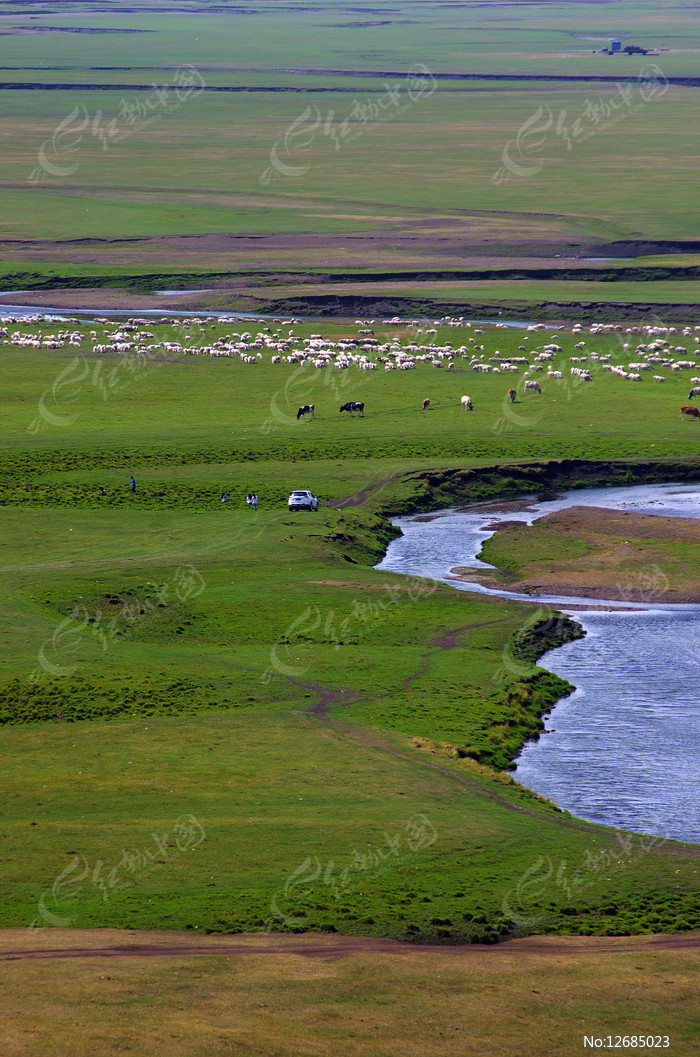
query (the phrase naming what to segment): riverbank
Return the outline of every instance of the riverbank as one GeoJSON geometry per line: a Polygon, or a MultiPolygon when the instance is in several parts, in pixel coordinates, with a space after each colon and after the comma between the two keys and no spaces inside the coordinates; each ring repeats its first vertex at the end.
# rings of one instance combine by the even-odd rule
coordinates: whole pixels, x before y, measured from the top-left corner
{"type": "Polygon", "coordinates": [[[492,573],[465,567],[454,567],[451,571],[461,581],[532,595],[586,597],[635,602],[700,603],[700,572],[692,560],[700,539],[700,525],[697,519],[660,516],[582,506],[576,506],[541,517],[530,526],[523,521],[513,520],[494,526],[494,535],[484,543],[478,558],[497,567],[492,573]]]}
{"type": "Polygon", "coordinates": [[[133,277],[128,283],[115,285],[119,280],[107,278],[104,285],[85,285],[95,279],[77,279],[74,285],[53,286],[49,283],[36,290],[25,276],[26,289],[0,295],[0,315],[4,304],[16,304],[19,298],[23,306],[70,312],[118,312],[190,311],[205,314],[212,312],[287,317],[315,317],[329,321],[373,316],[434,319],[449,316],[476,319],[530,319],[558,326],[570,325],[576,322],[637,324],[650,319],[668,324],[692,324],[700,322],[700,308],[696,302],[683,299],[677,303],[653,300],[643,282],[638,284],[640,296],[632,301],[623,299],[597,300],[529,297],[437,296],[432,283],[426,283],[423,292],[408,296],[397,291],[373,290],[358,275],[357,290],[318,292],[288,292],[281,296],[270,296],[276,284],[273,279],[242,277],[236,282],[205,274],[185,276],[182,292],[170,291],[166,297],[150,286],[151,282],[168,287],[182,277],[164,274],[154,277],[133,277]],[[196,283],[198,290],[186,289],[196,283]]]}
{"type": "MultiPolygon", "coordinates": [[[[697,710],[695,698],[697,605],[677,587],[696,560],[700,521],[700,491],[674,484],[657,487],[594,489],[484,504],[396,521],[404,536],[392,544],[382,569],[450,581],[445,570],[469,567],[469,576],[482,581],[487,589],[521,602],[530,597],[529,617],[501,655],[495,680],[527,681],[523,658],[535,664],[544,652],[544,668],[577,688],[552,708],[538,737],[531,737],[518,755],[515,778],[579,818],[669,838],[699,841],[700,827],[689,755],[697,710]],[[581,642],[568,641],[550,652],[538,638],[554,629],[561,619],[558,610],[572,611],[587,635],[581,642]],[[585,604],[587,569],[599,572],[601,595],[627,600],[622,606],[585,604]],[[545,586],[544,575],[525,583],[517,561],[525,556],[540,574],[545,569],[552,574],[545,586]],[[473,568],[481,559],[498,563],[500,572],[473,568]],[[497,557],[488,553],[487,533],[494,533],[497,557]],[[674,695],[667,695],[669,672],[673,673],[674,695]],[[555,579],[556,562],[569,575],[555,579]],[[514,535],[520,550],[504,544],[514,535]]],[[[462,583],[460,588],[483,598],[480,588],[462,583]]]]}
{"type": "Polygon", "coordinates": [[[444,511],[447,507],[479,504],[479,510],[483,513],[526,509],[528,500],[522,500],[523,495],[554,498],[560,491],[578,489],[603,488],[667,482],[697,482],[700,478],[700,457],[688,456],[684,458],[660,457],[653,459],[554,459],[481,466],[426,469],[404,474],[402,480],[408,495],[395,498],[390,505],[383,506],[379,512],[390,517],[444,511]]]}

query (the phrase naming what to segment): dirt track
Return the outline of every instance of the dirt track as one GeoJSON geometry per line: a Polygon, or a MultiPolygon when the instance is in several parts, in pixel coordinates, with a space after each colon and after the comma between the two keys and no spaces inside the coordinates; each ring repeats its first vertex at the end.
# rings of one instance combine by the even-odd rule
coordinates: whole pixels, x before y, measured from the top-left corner
{"type": "Polygon", "coordinates": [[[599,937],[581,938],[534,936],[493,945],[425,946],[384,939],[306,934],[302,936],[271,936],[264,934],[237,934],[233,937],[215,936],[193,936],[185,933],[151,932],[125,933],[114,930],[11,929],[0,932],[0,961],[60,960],[82,958],[145,958],[211,956],[246,957],[297,954],[304,957],[331,960],[374,953],[422,956],[425,952],[471,957],[496,957],[515,954],[597,956],[603,953],[630,953],[700,949],[700,933],[635,937],[599,937]]]}

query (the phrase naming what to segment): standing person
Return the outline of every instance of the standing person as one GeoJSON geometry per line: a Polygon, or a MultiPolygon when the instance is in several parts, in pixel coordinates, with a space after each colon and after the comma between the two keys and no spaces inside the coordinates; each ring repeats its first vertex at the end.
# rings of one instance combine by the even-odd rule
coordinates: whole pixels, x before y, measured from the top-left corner
{"type": "Polygon", "coordinates": [[[246,503],[249,505],[253,504],[252,503],[252,496],[249,492],[246,497],[246,503]]]}
{"type": "Polygon", "coordinates": [[[136,483],[134,478],[133,476],[131,477],[130,488],[132,493],[135,493],[136,489],[136,483]]]}
{"type": "Polygon", "coordinates": [[[253,494],[251,497],[252,504],[255,512],[256,510],[257,512],[257,505],[258,499],[257,494],[253,494]]]}

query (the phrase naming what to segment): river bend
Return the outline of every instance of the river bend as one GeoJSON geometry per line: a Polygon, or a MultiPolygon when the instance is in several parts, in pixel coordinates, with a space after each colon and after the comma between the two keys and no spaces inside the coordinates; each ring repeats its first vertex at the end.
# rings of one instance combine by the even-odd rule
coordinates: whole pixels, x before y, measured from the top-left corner
{"type": "MultiPolygon", "coordinates": [[[[538,663],[576,685],[576,692],[556,705],[546,722],[547,731],[537,741],[528,743],[518,757],[515,778],[583,820],[700,844],[700,798],[698,794],[700,747],[700,705],[697,691],[700,673],[700,606],[663,604],[662,589],[655,589],[653,575],[647,576],[649,602],[643,603],[538,595],[535,604],[551,604],[570,614],[586,628],[586,637],[547,653],[538,663]],[[625,611],[577,610],[574,605],[625,607],[625,611]]],[[[394,519],[404,536],[392,542],[379,569],[427,577],[452,584],[458,589],[533,602],[533,597],[455,581],[450,570],[457,566],[487,566],[475,558],[494,523],[515,518],[528,522],[571,505],[595,506],[669,516],[700,517],[700,486],[679,483],[653,486],[575,490],[543,503],[532,498],[516,512],[483,512],[477,507],[394,519]]]]}

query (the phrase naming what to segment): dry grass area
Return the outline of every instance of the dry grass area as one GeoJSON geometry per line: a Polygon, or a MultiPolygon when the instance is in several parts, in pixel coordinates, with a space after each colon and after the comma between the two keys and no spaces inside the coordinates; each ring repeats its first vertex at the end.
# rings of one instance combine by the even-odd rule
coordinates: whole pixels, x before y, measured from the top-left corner
{"type": "Polygon", "coordinates": [[[700,963],[700,935],[618,938],[532,937],[495,947],[423,948],[384,941],[328,936],[196,936],[191,934],[19,929],[0,932],[3,987],[0,996],[0,1040],[3,1057],[166,1053],[170,1057],[320,1057],[470,1057],[566,1057],[584,1052],[584,1035],[669,1035],[672,1057],[697,1053],[697,974],[700,963]]]}

